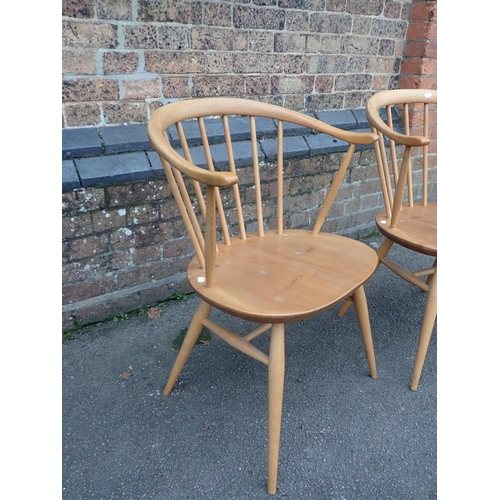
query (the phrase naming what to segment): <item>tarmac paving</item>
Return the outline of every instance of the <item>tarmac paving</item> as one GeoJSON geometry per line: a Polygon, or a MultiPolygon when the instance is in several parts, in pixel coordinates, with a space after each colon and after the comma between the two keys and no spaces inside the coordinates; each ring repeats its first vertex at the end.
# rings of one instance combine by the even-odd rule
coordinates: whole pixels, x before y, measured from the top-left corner
{"type": "MultiPolygon", "coordinates": [[[[215,336],[196,346],[170,397],[161,393],[178,351],[172,346],[200,301],[194,294],[183,300],[172,300],[160,306],[161,316],[152,319],[146,312],[83,328],[62,345],[62,498],[68,500],[270,499],[266,491],[267,461],[267,368],[226,345],[215,336]]],[[[417,392],[409,389],[426,294],[394,275],[386,267],[380,267],[366,287],[379,378],[371,380],[353,307],[341,319],[337,314],[340,304],[317,317],[286,326],[286,366],[277,499],[392,500],[425,500],[437,498],[437,336],[435,327],[417,392]]],[[[394,248],[390,255],[399,262],[415,269],[432,264],[431,258],[394,248]]],[[[253,329],[247,323],[213,312],[213,318],[242,333],[253,329]]],[[[269,338],[266,334],[254,342],[266,352],[269,338]]],[[[376,249],[382,240],[375,236],[366,242],[376,249]]]]}

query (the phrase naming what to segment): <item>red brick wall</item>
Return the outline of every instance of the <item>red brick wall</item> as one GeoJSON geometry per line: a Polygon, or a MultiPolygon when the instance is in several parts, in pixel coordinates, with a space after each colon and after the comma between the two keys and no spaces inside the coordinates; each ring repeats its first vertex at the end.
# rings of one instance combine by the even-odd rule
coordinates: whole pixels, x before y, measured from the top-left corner
{"type": "Polygon", "coordinates": [[[401,70],[400,83],[400,88],[416,88],[437,89],[437,1],[413,0],[411,12],[411,17],[406,37],[406,45],[404,53],[404,59],[401,70]]]}
{"type": "MultiPolygon", "coordinates": [[[[437,90],[437,0],[413,0],[404,56],[399,83],[400,88],[413,88],[437,90]]],[[[430,135],[432,139],[429,150],[433,152],[437,151],[437,110],[433,108],[430,112],[430,135]]],[[[410,118],[413,133],[417,135],[421,133],[422,111],[418,110],[413,112],[410,118]]]]}

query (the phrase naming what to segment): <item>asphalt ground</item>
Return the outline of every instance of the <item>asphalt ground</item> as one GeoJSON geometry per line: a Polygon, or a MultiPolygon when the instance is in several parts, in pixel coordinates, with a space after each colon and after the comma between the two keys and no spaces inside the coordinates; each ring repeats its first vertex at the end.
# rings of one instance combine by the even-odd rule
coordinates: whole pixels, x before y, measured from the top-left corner
{"type": "MultiPolygon", "coordinates": [[[[196,346],[170,397],[161,393],[178,351],[172,347],[180,333],[187,325],[200,300],[193,294],[182,300],[172,300],[160,306],[161,316],[151,318],[146,312],[84,328],[62,344],[62,496],[65,500],[270,499],[266,492],[267,461],[267,367],[226,345],[214,335],[196,346]]],[[[409,389],[426,295],[381,265],[366,287],[379,378],[371,380],[353,306],[341,319],[337,315],[340,304],[314,318],[286,326],[286,366],[277,499],[392,500],[425,500],[437,498],[437,335],[435,326],[417,392],[409,389]]],[[[396,261],[415,269],[432,264],[432,258],[394,248],[390,254],[396,261]]],[[[212,318],[241,333],[251,330],[249,324],[214,311],[212,318]]],[[[266,352],[269,338],[266,334],[254,342],[266,352]]],[[[377,249],[381,238],[375,237],[366,242],[377,249]]]]}

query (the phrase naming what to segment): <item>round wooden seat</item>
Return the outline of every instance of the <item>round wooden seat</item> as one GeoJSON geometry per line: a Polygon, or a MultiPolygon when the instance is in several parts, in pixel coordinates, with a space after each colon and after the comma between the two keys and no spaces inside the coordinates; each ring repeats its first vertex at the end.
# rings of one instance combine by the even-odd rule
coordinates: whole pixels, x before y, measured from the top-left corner
{"type": "Polygon", "coordinates": [[[321,312],[348,296],[371,277],[377,266],[378,259],[375,251],[365,244],[352,239],[332,234],[320,233],[315,237],[308,230],[287,230],[280,236],[274,231],[266,231],[263,237],[253,234],[247,235],[247,240],[232,238],[231,245],[219,244],[216,260],[216,285],[208,289],[204,283],[205,271],[201,269],[195,257],[188,266],[188,278],[195,291],[207,302],[217,308],[252,321],[273,323],[277,322],[284,323],[299,320],[321,312]]]}
{"type": "Polygon", "coordinates": [[[413,207],[403,206],[398,218],[398,224],[396,228],[391,228],[389,219],[385,211],[379,213],[376,218],[376,223],[379,230],[384,236],[397,243],[405,247],[430,256],[437,256],[437,201],[426,205],[414,205],[413,207]]]}

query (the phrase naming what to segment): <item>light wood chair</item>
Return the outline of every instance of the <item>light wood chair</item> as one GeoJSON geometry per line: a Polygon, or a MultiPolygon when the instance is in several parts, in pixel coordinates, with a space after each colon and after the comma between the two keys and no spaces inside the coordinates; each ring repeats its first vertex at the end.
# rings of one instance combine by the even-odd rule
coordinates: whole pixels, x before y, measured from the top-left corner
{"type": "Polygon", "coordinates": [[[169,395],[204,326],[233,347],[268,366],[268,493],[275,494],[277,487],[278,460],[284,380],[285,324],[301,320],[321,313],[348,296],[353,298],[371,377],[376,378],[377,374],[367,305],[363,286],[375,270],[378,262],[376,252],[364,243],[338,235],[321,232],[321,228],[335,199],[338,189],[357,146],[374,144],[376,134],[350,132],[333,127],[304,114],[266,103],[236,98],[204,98],[173,103],[158,109],[149,120],[148,129],[151,144],[158,155],[188,232],[195,254],[187,269],[188,281],[202,301],[193,317],[163,392],[169,395]],[[345,154],[340,166],[331,166],[332,182],[312,228],[306,229],[285,228],[286,212],[284,205],[284,169],[287,164],[287,138],[283,131],[289,124],[313,130],[336,139],[337,144],[345,143],[345,154]],[[239,135],[243,124],[247,123],[247,145],[251,145],[252,166],[247,168],[253,176],[249,187],[243,195],[235,160],[235,142],[232,137],[231,122],[237,116],[239,135]],[[241,336],[208,319],[212,308],[260,325],[241,336]],[[276,144],[276,161],[262,161],[259,126],[264,120],[273,125],[276,144]],[[213,128],[217,122],[223,131],[226,152],[224,161],[214,162],[216,147],[209,143],[208,127],[213,128]],[[250,342],[270,329],[269,354],[265,354],[250,342]],[[197,124],[201,144],[196,151],[189,146],[193,124],[197,124]],[[200,151],[201,146],[205,155],[197,162],[206,164],[207,168],[196,166],[193,159],[200,151]],[[265,182],[274,178],[273,189],[263,192],[265,182]],[[273,224],[266,222],[269,213],[276,217],[273,224]],[[176,151],[170,134],[182,147],[176,151]]]}
{"type": "MultiPolygon", "coordinates": [[[[437,91],[423,89],[388,90],[376,94],[367,101],[366,114],[373,132],[378,134],[379,139],[375,145],[375,153],[380,177],[385,209],[376,216],[376,225],[381,234],[386,238],[378,250],[379,264],[383,264],[404,279],[428,293],[411,382],[411,390],[417,390],[428,347],[437,315],[437,222],[436,161],[435,140],[437,108],[437,91]],[[411,271],[388,259],[388,253],[394,244],[435,258],[433,265],[428,269],[411,271]],[[402,121],[402,129],[398,130],[399,117],[402,121]]],[[[348,299],[339,311],[341,317],[351,304],[348,299]]]]}

